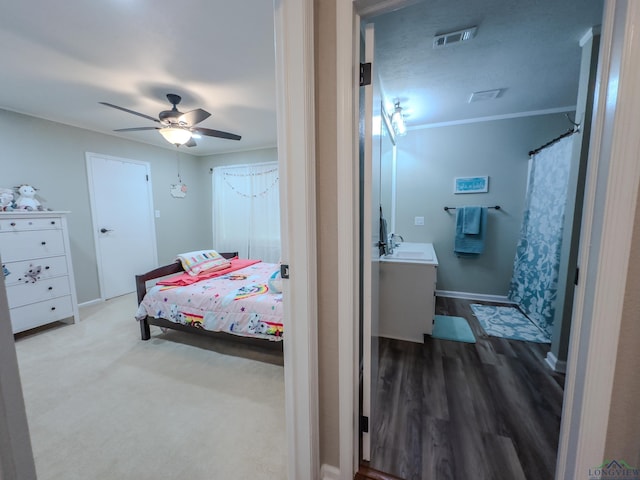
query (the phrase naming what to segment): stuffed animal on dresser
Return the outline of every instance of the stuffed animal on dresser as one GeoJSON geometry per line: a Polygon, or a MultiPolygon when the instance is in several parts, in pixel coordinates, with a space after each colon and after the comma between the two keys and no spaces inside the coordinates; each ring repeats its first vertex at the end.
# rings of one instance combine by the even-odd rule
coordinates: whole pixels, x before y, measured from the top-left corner
{"type": "Polygon", "coordinates": [[[0,211],[10,211],[15,208],[14,195],[14,190],[7,188],[0,188],[0,211]]]}
{"type": "Polygon", "coordinates": [[[42,210],[40,202],[35,198],[36,194],[36,189],[30,185],[22,184],[17,189],[19,196],[16,202],[16,208],[26,210],[42,210]]]}

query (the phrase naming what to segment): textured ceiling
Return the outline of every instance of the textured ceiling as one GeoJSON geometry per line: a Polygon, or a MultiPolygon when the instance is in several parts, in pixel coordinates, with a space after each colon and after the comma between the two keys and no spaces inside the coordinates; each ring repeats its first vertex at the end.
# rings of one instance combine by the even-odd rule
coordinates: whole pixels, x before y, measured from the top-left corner
{"type": "MultiPolygon", "coordinates": [[[[575,105],[577,93],[581,51],[579,42],[590,28],[601,24],[603,2],[598,0],[431,0],[414,2],[401,9],[369,17],[367,21],[375,23],[375,60],[384,93],[389,101],[400,100],[408,127],[464,121],[471,119],[561,109],[575,105]],[[433,36],[462,29],[477,25],[477,34],[474,39],[438,49],[433,48],[433,36]],[[472,92],[502,89],[497,99],[468,103],[472,92]]],[[[363,1],[362,10],[369,8],[373,11],[389,2],[363,1]]]]}

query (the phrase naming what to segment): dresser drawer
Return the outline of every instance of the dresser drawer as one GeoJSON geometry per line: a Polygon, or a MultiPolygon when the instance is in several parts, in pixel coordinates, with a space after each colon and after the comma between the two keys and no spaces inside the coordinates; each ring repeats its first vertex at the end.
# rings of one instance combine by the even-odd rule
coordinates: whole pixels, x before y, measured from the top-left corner
{"type": "Polygon", "coordinates": [[[66,296],[11,309],[10,314],[12,324],[13,332],[17,333],[42,325],[64,319],[73,316],[73,305],[71,296],[66,296]]]}
{"type": "Polygon", "coordinates": [[[11,285],[6,287],[9,308],[13,308],[58,297],[70,295],[70,290],[68,277],[64,276],[49,279],[39,280],[34,283],[27,283],[11,285]]]}
{"type": "Polygon", "coordinates": [[[39,271],[37,277],[41,280],[53,277],[62,276],[67,274],[67,260],[65,256],[58,256],[39,259],[14,262],[6,262],[2,264],[4,265],[10,273],[5,279],[6,286],[30,282],[30,271],[34,274],[39,271]]]}
{"type": "Polygon", "coordinates": [[[61,218],[52,217],[54,218],[16,218],[12,219],[0,218],[0,232],[5,232],[35,230],[58,229],[62,229],[62,222],[61,218]]]}
{"type": "Polygon", "coordinates": [[[7,262],[39,258],[65,254],[63,235],[62,230],[40,230],[35,231],[0,232],[0,251],[3,261],[7,262]]]}

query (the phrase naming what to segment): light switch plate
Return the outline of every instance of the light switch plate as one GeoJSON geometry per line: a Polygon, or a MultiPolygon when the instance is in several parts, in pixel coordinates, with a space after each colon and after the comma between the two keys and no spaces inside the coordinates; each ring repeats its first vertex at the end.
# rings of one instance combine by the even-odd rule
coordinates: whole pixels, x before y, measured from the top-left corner
{"type": "Polygon", "coordinates": [[[416,216],[415,218],[414,216],[414,225],[419,226],[423,226],[424,224],[424,217],[420,216],[416,216]]]}

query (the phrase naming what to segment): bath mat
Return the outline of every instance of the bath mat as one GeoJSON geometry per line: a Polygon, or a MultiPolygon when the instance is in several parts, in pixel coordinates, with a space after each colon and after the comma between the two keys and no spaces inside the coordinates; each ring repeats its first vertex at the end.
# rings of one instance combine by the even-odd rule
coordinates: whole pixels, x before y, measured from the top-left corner
{"type": "Polygon", "coordinates": [[[481,325],[488,335],[510,339],[528,341],[540,343],[550,343],[550,339],[548,335],[542,331],[528,318],[519,310],[514,307],[471,304],[471,308],[481,325]]]}
{"type": "Polygon", "coordinates": [[[466,319],[460,317],[439,315],[435,315],[435,320],[432,332],[432,337],[440,339],[447,340],[470,343],[476,343],[476,340],[470,327],[466,319]]]}

